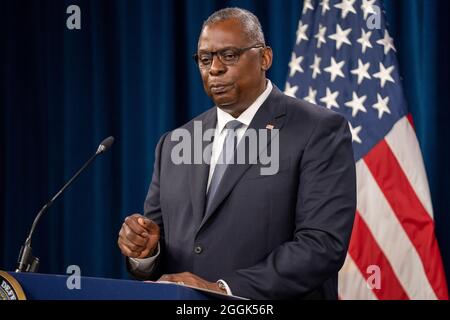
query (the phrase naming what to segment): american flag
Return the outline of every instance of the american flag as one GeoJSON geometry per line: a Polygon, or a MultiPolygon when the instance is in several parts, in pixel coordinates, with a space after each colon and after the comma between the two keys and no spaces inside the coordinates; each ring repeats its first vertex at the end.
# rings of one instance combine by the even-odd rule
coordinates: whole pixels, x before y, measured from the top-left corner
{"type": "Polygon", "coordinates": [[[433,211],[427,179],[419,146],[403,92],[393,39],[387,30],[381,1],[375,0],[305,0],[301,19],[297,29],[295,47],[292,53],[285,93],[341,113],[348,121],[352,136],[357,175],[357,209],[350,246],[345,263],[339,274],[339,295],[341,299],[449,299],[442,261],[434,231],[433,211]]]}

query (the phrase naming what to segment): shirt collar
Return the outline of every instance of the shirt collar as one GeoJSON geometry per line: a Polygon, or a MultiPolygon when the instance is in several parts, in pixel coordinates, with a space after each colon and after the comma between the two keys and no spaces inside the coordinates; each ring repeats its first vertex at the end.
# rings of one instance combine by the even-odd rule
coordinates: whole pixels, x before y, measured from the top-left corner
{"type": "Polygon", "coordinates": [[[271,92],[273,88],[273,86],[270,80],[267,80],[266,88],[260,96],[237,118],[234,118],[233,116],[217,107],[217,127],[219,134],[228,122],[233,120],[237,120],[244,124],[244,125],[248,127],[256,113],[267,98],[271,92]]]}

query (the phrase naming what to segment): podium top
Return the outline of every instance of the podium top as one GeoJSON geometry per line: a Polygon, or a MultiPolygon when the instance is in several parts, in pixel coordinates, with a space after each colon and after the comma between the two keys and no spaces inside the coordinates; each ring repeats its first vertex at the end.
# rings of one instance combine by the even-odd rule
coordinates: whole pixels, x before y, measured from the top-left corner
{"type": "Polygon", "coordinates": [[[21,273],[7,272],[19,282],[23,289],[27,299],[32,300],[201,300],[224,299],[240,299],[237,297],[232,297],[202,290],[198,290],[182,285],[153,282],[146,282],[131,280],[122,280],[101,278],[85,277],[80,277],[77,281],[73,276],[30,273],[21,273]]]}

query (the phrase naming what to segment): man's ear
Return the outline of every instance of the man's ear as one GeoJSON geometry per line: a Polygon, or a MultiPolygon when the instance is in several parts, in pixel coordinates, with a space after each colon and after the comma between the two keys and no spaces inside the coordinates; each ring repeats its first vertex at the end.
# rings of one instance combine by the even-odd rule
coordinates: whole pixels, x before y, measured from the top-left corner
{"type": "Polygon", "coordinates": [[[262,64],[261,66],[262,70],[266,71],[269,70],[272,64],[273,57],[273,53],[271,47],[268,47],[268,46],[264,48],[262,54],[262,64]]]}

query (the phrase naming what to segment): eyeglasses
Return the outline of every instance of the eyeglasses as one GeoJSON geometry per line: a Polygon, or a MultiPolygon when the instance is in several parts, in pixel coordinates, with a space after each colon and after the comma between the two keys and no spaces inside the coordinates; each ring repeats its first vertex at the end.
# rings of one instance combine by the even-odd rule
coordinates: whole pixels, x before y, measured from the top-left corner
{"type": "Polygon", "coordinates": [[[215,54],[222,64],[229,66],[237,63],[241,55],[246,51],[255,48],[263,48],[266,46],[262,44],[257,44],[252,46],[243,48],[237,48],[231,47],[222,49],[222,50],[211,52],[206,51],[202,51],[193,55],[195,61],[201,69],[208,69],[211,67],[213,60],[215,54]]]}

